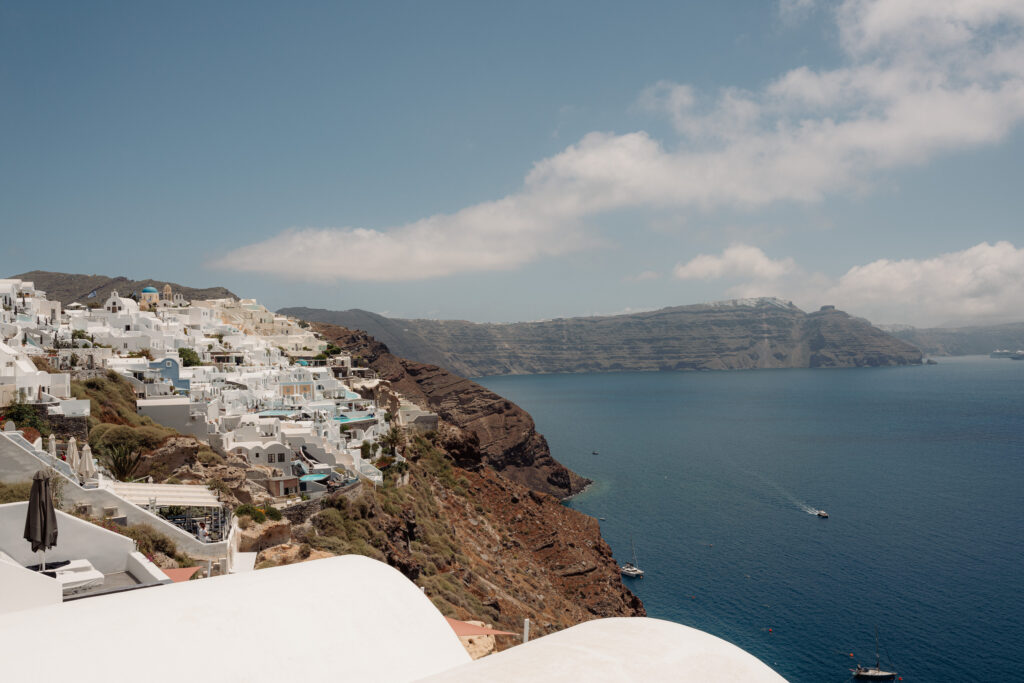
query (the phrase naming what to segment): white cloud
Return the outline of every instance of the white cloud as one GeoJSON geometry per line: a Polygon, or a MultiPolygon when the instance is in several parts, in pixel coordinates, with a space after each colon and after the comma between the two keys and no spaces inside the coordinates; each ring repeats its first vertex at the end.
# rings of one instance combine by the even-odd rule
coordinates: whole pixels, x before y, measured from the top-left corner
{"type": "MultiPolygon", "coordinates": [[[[593,246],[597,240],[587,232],[587,217],[616,209],[706,210],[724,207],[752,208],[778,202],[816,202],[835,192],[868,187],[877,171],[924,163],[943,152],[996,143],[1024,119],[1024,5],[1020,0],[845,0],[834,13],[847,63],[831,70],[795,68],[755,92],[726,87],[709,98],[687,85],[660,81],[640,94],[639,105],[668,115],[680,137],[667,145],[642,131],[623,134],[592,132],[560,153],[535,163],[517,194],[383,230],[351,228],[292,229],[266,241],[237,249],[212,262],[216,266],[306,279],[413,280],[466,272],[511,269],[535,260],[593,246]]],[[[807,11],[810,1],[789,0],[779,10],[807,11]]]]}
{"type": "Polygon", "coordinates": [[[729,288],[726,295],[733,297],[775,296],[792,300],[807,311],[828,303],[877,323],[908,323],[921,326],[980,324],[1023,320],[1024,316],[1024,249],[1005,241],[994,244],[984,242],[961,251],[942,254],[931,258],[894,260],[882,259],[852,267],[838,279],[803,270],[791,259],[771,260],[755,247],[735,244],[720,255],[701,255],[676,268],[676,276],[688,279],[742,278],[743,282],[729,288]]]}
{"type": "Polygon", "coordinates": [[[583,233],[574,227],[570,216],[559,215],[556,207],[520,197],[475,205],[454,214],[433,216],[398,228],[384,231],[355,228],[321,228],[291,229],[265,241],[236,249],[213,264],[235,270],[266,273],[297,280],[329,281],[343,278],[371,282],[406,281],[445,276],[462,272],[507,270],[540,258],[578,250],[585,246],[583,233]]]}
{"type": "Polygon", "coordinates": [[[779,13],[783,20],[789,22],[794,22],[807,16],[816,6],[818,0],[779,0],[779,13]]]}
{"type": "Polygon", "coordinates": [[[708,280],[726,278],[749,278],[759,280],[774,280],[793,272],[796,267],[795,262],[790,258],[775,260],[771,259],[759,248],[743,244],[734,244],[723,251],[720,256],[704,254],[695,257],[685,264],[678,264],[673,270],[674,278],[686,280],[708,280]]]}
{"type": "Polygon", "coordinates": [[[1019,249],[1009,242],[1002,241],[995,244],[981,243],[962,251],[943,254],[930,259],[880,260],[852,268],[824,293],[839,306],[879,322],[907,322],[919,325],[931,325],[1018,321],[1024,318],[1024,248],[1019,249]]]}
{"type": "Polygon", "coordinates": [[[842,3],[838,11],[838,21],[842,43],[848,51],[859,54],[882,48],[891,51],[919,50],[933,53],[968,44],[981,39],[977,31],[1002,21],[1019,23],[1024,21],[1024,5],[1018,0],[848,0],[842,3]]]}

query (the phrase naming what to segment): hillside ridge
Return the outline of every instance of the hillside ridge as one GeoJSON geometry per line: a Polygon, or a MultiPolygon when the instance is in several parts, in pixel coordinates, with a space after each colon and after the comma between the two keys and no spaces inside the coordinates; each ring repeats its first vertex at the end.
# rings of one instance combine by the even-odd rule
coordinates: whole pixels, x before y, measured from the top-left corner
{"type": "Polygon", "coordinates": [[[103,302],[114,290],[123,296],[129,296],[134,292],[140,292],[144,287],[151,286],[161,289],[164,285],[169,284],[175,293],[181,293],[187,300],[200,299],[240,298],[228,289],[220,286],[204,288],[190,287],[167,281],[150,279],[132,280],[124,276],[111,277],[103,275],[74,274],[58,272],[36,270],[8,277],[32,282],[38,290],[45,291],[48,299],[58,301],[65,306],[73,302],[84,303],[90,300],[103,302]],[[91,298],[92,291],[97,294],[91,298]]]}

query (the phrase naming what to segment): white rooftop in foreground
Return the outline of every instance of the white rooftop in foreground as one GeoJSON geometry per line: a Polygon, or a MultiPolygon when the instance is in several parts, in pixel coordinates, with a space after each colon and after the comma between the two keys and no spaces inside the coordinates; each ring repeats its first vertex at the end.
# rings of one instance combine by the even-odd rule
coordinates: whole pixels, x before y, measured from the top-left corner
{"type": "Polygon", "coordinates": [[[0,615],[0,649],[3,653],[3,679],[14,681],[122,682],[243,681],[412,681],[471,660],[444,618],[417,586],[389,566],[362,556],[350,555],[265,570],[169,585],[0,615]]]}
{"type": "Polygon", "coordinates": [[[220,507],[221,503],[214,492],[202,485],[164,484],[156,484],[113,482],[110,486],[118,496],[140,507],[146,507],[153,498],[158,506],[220,507]]]}
{"type": "Polygon", "coordinates": [[[651,618],[607,618],[587,622],[427,678],[423,683],[468,683],[478,681],[493,683],[551,682],[568,683],[581,680],[588,683],[629,681],[648,683],[662,681],[680,681],[706,683],[786,683],[784,679],[758,659],[734,645],[702,631],[675,623],[651,618]]]}
{"type": "Polygon", "coordinates": [[[146,681],[286,681],[489,682],[664,681],[779,683],[784,680],[763,663],[736,646],[701,631],[670,622],[645,618],[620,618],[591,621],[472,662],[447,622],[418,587],[390,566],[364,557],[352,555],[257,571],[164,586],[0,615],[0,634],[4,679],[116,683],[146,681]]]}

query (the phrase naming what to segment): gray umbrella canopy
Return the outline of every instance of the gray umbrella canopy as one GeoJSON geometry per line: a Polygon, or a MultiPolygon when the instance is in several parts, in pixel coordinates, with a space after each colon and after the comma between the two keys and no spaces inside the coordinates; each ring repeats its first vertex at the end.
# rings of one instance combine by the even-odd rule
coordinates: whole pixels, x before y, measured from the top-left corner
{"type": "Polygon", "coordinates": [[[58,531],[56,516],[53,504],[50,486],[50,476],[44,471],[40,470],[34,475],[29,500],[24,534],[24,538],[31,543],[32,552],[44,551],[56,544],[58,531]]]}

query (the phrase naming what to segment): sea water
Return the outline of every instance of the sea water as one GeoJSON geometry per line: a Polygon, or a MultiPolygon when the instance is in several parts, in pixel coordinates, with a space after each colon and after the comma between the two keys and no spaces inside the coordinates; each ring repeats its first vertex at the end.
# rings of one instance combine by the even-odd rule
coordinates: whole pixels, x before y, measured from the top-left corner
{"type": "Polygon", "coordinates": [[[876,627],[880,638],[882,664],[896,669],[905,681],[1023,681],[1024,667],[1024,361],[973,357],[943,359],[938,365],[900,368],[596,374],[490,377],[477,380],[530,412],[558,460],[595,483],[567,504],[598,519],[619,563],[631,559],[631,538],[646,578],[623,581],[643,600],[649,615],[699,628],[741,646],[793,682],[847,681],[855,663],[874,664],[876,627]],[[828,520],[813,515],[818,508],[828,511],[828,520]]]}

